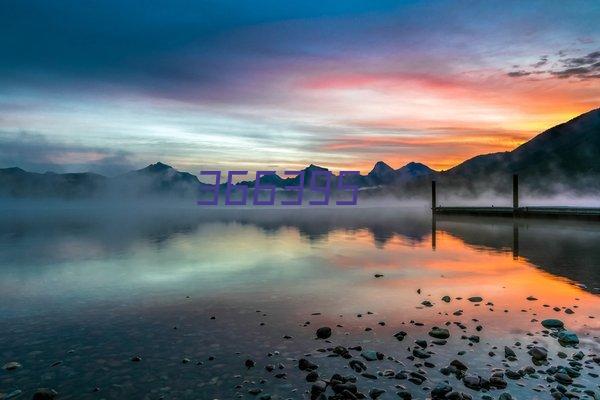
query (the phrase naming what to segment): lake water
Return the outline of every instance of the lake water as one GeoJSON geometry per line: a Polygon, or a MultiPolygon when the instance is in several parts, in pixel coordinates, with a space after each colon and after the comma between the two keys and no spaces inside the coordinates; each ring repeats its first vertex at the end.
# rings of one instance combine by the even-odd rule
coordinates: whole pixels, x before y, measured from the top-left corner
{"type": "MultiPolygon", "coordinates": [[[[556,386],[556,366],[568,367],[573,383],[563,383],[565,390],[584,398],[598,397],[600,365],[600,224],[558,221],[439,218],[434,222],[426,209],[269,210],[178,210],[90,210],[77,208],[63,211],[7,212],[0,217],[0,365],[18,361],[20,368],[0,371],[0,393],[13,398],[30,399],[37,388],[53,388],[64,399],[225,399],[242,398],[309,399],[312,385],[297,365],[301,357],[317,364],[319,379],[329,380],[334,373],[356,377],[357,390],[367,395],[372,388],[386,390],[379,399],[398,399],[397,392],[408,392],[416,399],[425,399],[442,382],[474,398],[497,397],[506,392],[519,399],[548,399],[556,386]],[[559,318],[579,339],[579,345],[565,347],[556,340],[557,330],[543,328],[542,319],[559,318]],[[481,390],[467,387],[459,375],[440,372],[455,359],[467,365],[466,376],[484,378],[481,390]],[[508,388],[487,388],[486,382],[494,372],[503,372],[508,388]],[[450,335],[445,345],[427,334],[433,326],[447,328],[450,335]],[[547,349],[547,359],[534,364],[527,348],[533,345],[547,349]],[[316,329],[327,326],[333,328],[330,339],[316,339],[316,329]],[[349,365],[350,360],[361,360],[368,370],[355,373],[349,365]],[[344,346],[352,358],[339,357],[335,346],[344,346]],[[366,361],[374,351],[384,354],[383,360],[366,361]],[[512,361],[505,357],[504,345],[517,353],[512,361]],[[401,342],[393,335],[401,330],[407,334],[401,342]],[[421,338],[427,341],[425,350],[414,343],[421,338]],[[479,303],[467,300],[473,296],[483,297],[479,303]],[[255,367],[245,367],[246,360],[253,360],[255,367]]],[[[332,387],[327,387],[326,396],[333,396],[332,387]]]]}

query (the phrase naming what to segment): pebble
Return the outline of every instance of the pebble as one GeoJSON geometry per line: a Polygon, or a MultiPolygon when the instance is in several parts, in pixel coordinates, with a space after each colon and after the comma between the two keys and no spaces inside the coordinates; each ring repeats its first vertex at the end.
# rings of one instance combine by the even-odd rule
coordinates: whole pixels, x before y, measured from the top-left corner
{"type": "Polygon", "coordinates": [[[314,371],[312,370],[318,369],[318,366],[315,364],[306,359],[302,358],[298,361],[298,368],[301,370],[314,371]]]}
{"type": "Polygon", "coordinates": [[[579,339],[575,333],[570,331],[560,331],[558,335],[558,340],[561,345],[575,345],[579,343],[579,339]]]}
{"type": "Polygon", "coordinates": [[[533,346],[528,352],[532,357],[533,359],[538,360],[546,360],[547,358],[547,351],[545,348],[537,346],[533,346]]]}
{"type": "Polygon", "coordinates": [[[546,328],[553,329],[551,328],[560,329],[564,327],[564,322],[558,319],[546,319],[541,322],[542,326],[546,328]]]}
{"type": "Polygon", "coordinates": [[[376,388],[374,388],[369,391],[369,397],[372,399],[376,399],[380,397],[381,395],[385,393],[385,390],[380,389],[376,388]]]}
{"type": "Polygon", "coordinates": [[[55,390],[47,388],[40,388],[35,392],[32,398],[32,400],[53,400],[57,398],[58,394],[55,390]]]}
{"type": "Polygon", "coordinates": [[[332,333],[332,331],[330,327],[322,327],[318,329],[317,328],[316,334],[317,338],[322,339],[326,339],[330,337],[332,333]]]}
{"type": "Polygon", "coordinates": [[[450,337],[450,334],[448,330],[449,329],[434,327],[429,331],[428,335],[437,339],[446,339],[450,337]]]}
{"type": "Polygon", "coordinates": [[[2,368],[7,371],[12,371],[23,367],[22,366],[20,363],[16,362],[9,362],[5,364],[4,364],[2,368]]]}
{"type": "Polygon", "coordinates": [[[372,350],[366,350],[361,352],[361,355],[365,360],[370,361],[374,361],[383,359],[383,354],[380,353],[372,350]]]}
{"type": "Polygon", "coordinates": [[[413,356],[414,356],[421,359],[425,359],[431,357],[431,355],[417,348],[414,348],[412,352],[413,356]]]}
{"type": "Polygon", "coordinates": [[[504,353],[506,358],[516,358],[516,355],[514,351],[510,348],[506,346],[504,348],[504,353]]]}

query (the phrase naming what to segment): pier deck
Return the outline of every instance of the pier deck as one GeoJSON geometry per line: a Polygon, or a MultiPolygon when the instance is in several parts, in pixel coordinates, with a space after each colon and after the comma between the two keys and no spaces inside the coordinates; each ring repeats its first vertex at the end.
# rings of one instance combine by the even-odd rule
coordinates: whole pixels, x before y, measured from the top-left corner
{"type": "Polygon", "coordinates": [[[431,208],[434,215],[463,215],[480,216],[503,217],[534,218],[550,218],[600,220],[600,208],[560,206],[532,206],[522,207],[519,203],[519,178],[518,174],[514,174],[512,179],[513,199],[513,207],[487,207],[469,206],[447,207],[441,207],[437,205],[437,196],[436,181],[432,180],[431,184],[432,206],[431,208]]]}
{"type": "Polygon", "coordinates": [[[561,207],[551,206],[553,207],[541,207],[535,206],[533,207],[520,207],[516,208],[510,207],[435,207],[433,210],[435,214],[448,215],[465,215],[484,216],[507,217],[515,217],[526,218],[531,217],[554,218],[570,218],[581,219],[600,220],[600,208],[561,207]]]}

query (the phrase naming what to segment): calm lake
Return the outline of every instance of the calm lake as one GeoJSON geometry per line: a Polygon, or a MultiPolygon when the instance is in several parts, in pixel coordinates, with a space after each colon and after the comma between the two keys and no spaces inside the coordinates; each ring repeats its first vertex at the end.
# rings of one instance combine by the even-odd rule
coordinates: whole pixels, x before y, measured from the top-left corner
{"type": "MultiPolygon", "coordinates": [[[[380,399],[416,398],[430,398],[433,387],[448,392],[444,385],[477,399],[509,393],[516,399],[548,399],[556,388],[585,399],[600,394],[600,224],[583,222],[439,217],[434,221],[426,208],[260,210],[90,210],[83,208],[5,212],[0,218],[0,365],[17,362],[16,369],[0,370],[0,398],[31,398],[37,388],[53,388],[61,399],[310,399],[313,384],[298,366],[301,357],[317,365],[318,379],[328,381],[336,372],[367,397],[373,388],[385,390],[380,399]],[[579,344],[558,342],[559,330],[545,328],[540,321],[557,318],[578,337],[579,344]],[[433,326],[448,329],[449,338],[441,340],[428,335],[433,326]],[[547,349],[547,357],[532,358],[528,352],[531,345],[547,349]],[[315,331],[322,326],[333,329],[329,339],[317,339],[315,331]],[[469,368],[464,372],[446,368],[456,359],[469,368]],[[508,387],[488,385],[494,372],[508,387]],[[516,354],[507,358],[505,345],[516,354]]],[[[333,396],[332,386],[324,393],[333,396]]]]}

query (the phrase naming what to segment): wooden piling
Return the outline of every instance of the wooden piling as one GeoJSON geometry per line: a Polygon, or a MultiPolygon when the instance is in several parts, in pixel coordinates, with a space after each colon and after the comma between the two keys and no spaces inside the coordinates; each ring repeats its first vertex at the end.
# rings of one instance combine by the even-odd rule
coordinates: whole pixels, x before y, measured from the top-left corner
{"type": "Polygon", "coordinates": [[[436,217],[435,213],[432,213],[432,225],[431,240],[432,250],[434,250],[435,252],[437,245],[437,234],[436,217]]]}
{"type": "MultiPolygon", "coordinates": [[[[528,218],[561,218],[591,220],[600,221],[600,207],[596,208],[570,207],[561,206],[545,207],[535,206],[519,207],[519,201],[518,174],[513,174],[513,207],[479,207],[475,206],[465,207],[438,207],[436,199],[436,182],[432,180],[432,212],[437,215],[465,215],[528,218]]],[[[518,232],[515,232],[515,253],[518,257],[518,232]]]]}
{"type": "Polygon", "coordinates": [[[519,208],[519,204],[518,179],[518,174],[514,174],[513,177],[513,209],[515,209],[515,210],[519,208]]]}
{"type": "Polygon", "coordinates": [[[513,259],[518,260],[519,258],[519,228],[518,224],[516,220],[513,220],[513,259]]]}
{"type": "Polygon", "coordinates": [[[432,210],[435,214],[436,207],[437,205],[436,196],[436,181],[434,180],[432,180],[432,188],[431,186],[432,192],[432,210]]]}

